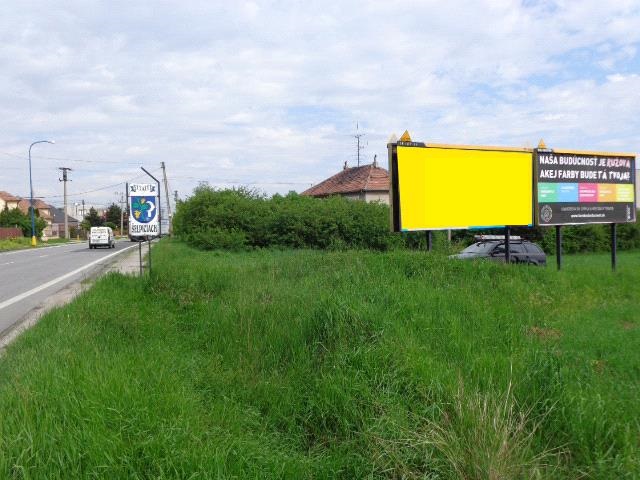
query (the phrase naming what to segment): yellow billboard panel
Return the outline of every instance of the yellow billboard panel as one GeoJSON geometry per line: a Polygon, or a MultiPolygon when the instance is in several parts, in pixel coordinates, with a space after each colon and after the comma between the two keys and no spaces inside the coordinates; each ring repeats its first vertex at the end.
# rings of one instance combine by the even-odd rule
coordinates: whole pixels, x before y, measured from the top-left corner
{"type": "Polygon", "coordinates": [[[405,146],[397,145],[397,155],[393,155],[392,162],[397,162],[392,168],[394,229],[404,231],[513,226],[527,226],[533,224],[533,163],[532,152],[524,149],[508,149],[461,146],[405,146]]]}

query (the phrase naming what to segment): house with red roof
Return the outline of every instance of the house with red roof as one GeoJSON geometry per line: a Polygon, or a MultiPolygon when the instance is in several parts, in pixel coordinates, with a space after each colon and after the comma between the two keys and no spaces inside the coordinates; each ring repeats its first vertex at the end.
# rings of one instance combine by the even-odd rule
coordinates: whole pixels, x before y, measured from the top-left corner
{"type": "Polygon", "coordinates": [[[350,199],[371,202],[378,201],[389,205],[389,200],[390,180],[388,171],[377,164],[376,160],[371,164],[355,167],[347,167],[346,161],[342,171],[315,185],[300,194],[303,195],[317,197],[327,197],[333,195],[340,195],[350,199]]]}
{"type": "Polygon", "coordinates": [[[5,191],[0,191],[0,210],[4,210],[6,207],[8,210],[12,210],[18,208],[18,204],[21,200],[20,198],[5,191]]]}

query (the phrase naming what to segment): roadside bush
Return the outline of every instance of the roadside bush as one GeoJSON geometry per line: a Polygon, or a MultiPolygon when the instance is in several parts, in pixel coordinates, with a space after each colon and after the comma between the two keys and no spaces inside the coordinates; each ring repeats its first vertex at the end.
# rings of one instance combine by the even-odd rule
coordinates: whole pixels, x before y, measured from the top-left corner
{"type": "Polygon", "coordinates": [[[195,189],[193,196],[178,205],[174,221],[174,231],[177,236],[192,245],[205,249],[236,249],[263,247],[330,249],[365,248],[384,250],[404,246],[403,236],[389,232],[389,208],[383,204],[359,202],[337,197],[323,199],[301,196],[293,192],[283,196],[278,194],[269,199],[256,191],[247,189],[217,190],[207,186],[202,186],[195,189]]]}
{"type": "MultiPolygon", "coordinates": [[[[30,215],[24,213],[17,208],[10,210],[5,207],[0,213],[0,227],[16,227],[21,229],[25,237],[31,237],[32,233],[31,220],[30,215]]],[[[40,218],[39,210],[35,208],[34,224],[36,232],[36,236],[41,239],[42,233],[47,224],[46,221],[40,218]]]]}
{"type": "Polygon", "coordinates": [[[203,250],[224,249],[228,250],[239,251],[247,249],[247,239],[244,232],[234,229],[226,229],[215,227],[207,230],[201,230],[186,235],[185,240],[192,245],[196,245],[203,250]]]}

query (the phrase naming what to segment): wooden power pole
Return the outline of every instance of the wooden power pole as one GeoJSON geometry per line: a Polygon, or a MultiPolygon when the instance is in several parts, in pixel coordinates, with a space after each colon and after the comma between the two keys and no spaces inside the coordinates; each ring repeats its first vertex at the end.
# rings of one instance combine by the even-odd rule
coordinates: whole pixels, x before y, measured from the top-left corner
{"type": "Polygon", "coordinates": [[[64,188],[63,193],[64,191],[64,239],[70,239],[69,232],[68,224],[67,201],[67,185],[68,177],[67,172],[73,169],[66,167],[58,167],[62,172],[62,177],[64,178],[58,180],[63,182],[64,188]]]}
{"type": "Polygon", "coordinates": [[[170,236],[172,232],[172,216],[170,203],[168,185],[166,173],[165,163],[161,161],[161,166],[163,173],[163,180],[167,205],[167,211],[169,224],[168,227],[168,232],[170,236]]]}

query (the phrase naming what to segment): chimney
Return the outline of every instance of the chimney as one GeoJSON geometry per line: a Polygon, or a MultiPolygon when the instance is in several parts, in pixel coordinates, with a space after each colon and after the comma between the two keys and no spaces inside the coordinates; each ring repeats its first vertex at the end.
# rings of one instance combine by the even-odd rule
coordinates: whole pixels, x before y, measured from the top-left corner
{"type": "Polygon", "coordinates": [[[347,163],[347,161],[344,162],[343,170],[346,170],[348,168],[347,163]]]}
{"type": "Polygon", "coordinates": [[[377,159],[377,154],[374,154],[374,158],[373,165],[374,168],[378,168],[377,159]]]}

